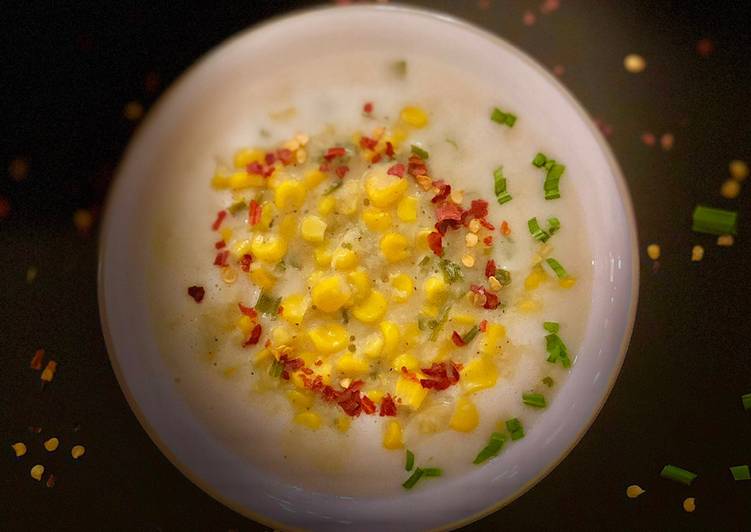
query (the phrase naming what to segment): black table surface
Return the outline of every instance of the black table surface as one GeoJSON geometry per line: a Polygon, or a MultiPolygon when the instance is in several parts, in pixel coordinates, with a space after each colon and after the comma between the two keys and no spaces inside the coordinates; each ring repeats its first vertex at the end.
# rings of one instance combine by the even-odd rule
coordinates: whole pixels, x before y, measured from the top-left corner
{"type": "MultiPolygon", "coordinates": [[[[751,414],[743,411],[739,396],[751,391],[751,353],[749,349],[750,197],[747,189],[735,200],[724,199],[719,192],[731,159],[751,160],[751,76],[750,2],[604,2],[543,0],[414,2],[450,12],[498,33],[551,69],[604,127],[629,183],[638,221],[641,258],[640,302],[634,334],[621,374],[603,410],[577,447],[548,477],[506,508],[468,527],[472,529],[750,529],[751,482],[733,482],[727,467],[751,462],[751,414]],[[717,247],[714,238],[690,232],[691,211],[698,202],[740,211],[739,236],[734,247],[717,247]],[[691,488],[659,478],[659,470],[668,463],[684,466],[700,475],[691,488]],[[634,75],[623,69],[623,57],[639,52],[647,61],[646,71],[634,75]],[[643,249],[652,241],[662,246],[658,269],[643,249]],[[635,482],[648,491],[638,499],[626,499],[625,488],[635,482]],[[705,260],[693,264],[690,259],[693,244],[705,246],[705,260]],[[696,512],[685,513],[681,501],[696,497],[696,512]],[[659,140],[666,133],[674,137],[672,150],[662,149],[659,140]],[[654,133],[658,144],[648,147],[642,134],[654,133]]],[[[173,467],[147,436],[128,407],[111,369],[100,329],[96,297],[97,218],[115,166],[137,123],[124,117],[125,103],[136,100],[148,109],[166,86],[210,48],[248,25],[311,2],[151,3],[58,8],[3,5],[0,160],[10,168],[0,179],[0,465],[0,530],[264,530],[210,498],[173,467]],[[42,391],[38,373],[28,368],[31,355],[40,347],[60,363],[55,380],[42,391]],[[58,477],[53,489],[31,479],[28,468],[39,461],[58,477]],[[84,209],[95,217],[89,232],[73,224],[75,210],[84,209]],[[40,443],[54,435],[62,441],[59,451],[47,454],[40,443]],[[30,452],[18,461],[8,445],[25,440],[30,452]],[[75,442],[86,445],[87,455],[75,462],[68,451],[75,442]]]]}

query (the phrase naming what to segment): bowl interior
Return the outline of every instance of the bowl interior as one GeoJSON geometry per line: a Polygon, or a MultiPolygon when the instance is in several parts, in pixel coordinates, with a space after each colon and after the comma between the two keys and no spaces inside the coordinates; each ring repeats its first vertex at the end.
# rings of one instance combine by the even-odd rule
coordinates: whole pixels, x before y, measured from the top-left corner
{"type": "Polygon", "coordinates": [[[232,38],[189,71],[160,101],[129,147],[111,195],[102,232],[99,287],[102,322],[113,366],[129,403],[151,437],[176,466],[205,491],[237,511],[264,522],[304,528],[334,529],[350,523],[361,530],[440,528],[478,516],[513,499],[552,469],[578,441],[599,411],[619,371],[631,333],[638,290],[635,224],[627,191],[613,156],[579,105],[549,74],[519,51],[494,36],[444,16],[421,11],[382,6],[361,6],[313,11],[280,19],[232,38]],[[183,118],[198,107],[208,113],[232,83],[254,83],[252,73],[273,69],[276,61],[290,54],[311,60],[343,49],[368,51],[383,45],[384,41],[455,64],[495,85],[514,109],[527,110],[532,118],[544,121],[555,134],[547,141],[559,153],[566,153],[570,174],[589,176],[589,180],[573,179],[593,255],[593,290],[587,332],[574,369],[548,410],[521,445],[511,446],[500,459],[469,474],[394,498],[373,499],[341,497],[307,491],[260,473],[213,437],[176,391],[156,341],[149,312],[147,281],[148,247],[143,245],[137,213],[148,206],[148,191],[160,165],[160,155],[176,143],[205,142],[206,131],[191,132],[183,118]]]}

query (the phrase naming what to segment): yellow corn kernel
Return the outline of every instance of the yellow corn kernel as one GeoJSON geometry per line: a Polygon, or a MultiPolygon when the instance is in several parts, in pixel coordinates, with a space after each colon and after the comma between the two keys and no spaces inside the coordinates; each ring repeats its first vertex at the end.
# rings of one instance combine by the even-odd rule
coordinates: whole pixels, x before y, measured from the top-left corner
{"type": "Polygon", "coordinates": [[[389,355],[395,352],[399,344],[400,334],[399,326],[394,321],[384,321],[380,323],[380,330],[383,336],[383,354],[389,355]]]}
{"type": "Polygon", "coordinates": [[[482,353],[486,355],[493,355],[499,352],[502,348],[502,342],[505,338],[506,334],[505,326],[498,324],[489,323],[486,328],[486,332],[483,336],[483,341],[481,349],[482,353]]]}
{"type": "Polygon", "coordinates": [[[338,310],[350,300],[351,294],[351,289],[339,273],[327,276],[322,276],[314,285],[311,291],[313,303],[316,307],[324,312],[334,312],[338,310]]]}
{"type": "Polygon", "coordinates": [[[383,255],[389,263],[395,263],[403,260],[409,257],[411,253],[409,241],[404,235],[397,233],[388,233],[380,240],[380,248],[383,255]]]}
{"type": "Polygon", "coordinates": [[[421,335],[421,332],[417,323],[413,322],[405,324],[402,330],[402,344],[405,349],[410,349],[418,345],[419,340],[421,335]]]}
{"type": "Polygon", "coordinates": [[[371,390],[365,393],[366,396],[372,401],[376,404],[379,404],[384,396],[385,395],[385,391],[378,389],[380,390],[371,390]]]}
{"type": "Polygon", "coordinates": [[[276,207],[282,210],[292,210],[299,209],[305,200],[306,192],[305,188],[301,182],[293,180],[288,180],[280,182],[274,193],[276,207]]]}
{"type": "Polygon", "coordinates": [[[559,285],[561,288],[568,289],[574,286],[576,282],[576,279],[571,277],[567,277],[559,280],[559,285]]]}
{"type": "Polygon", "coordinates": [[[449,422],[449,427],[456,431],[465,432],[470,432],[476,428],[479,422],[479,414],[476,407],[468,397],[460,397],[457,401],[454,411],[449,422]]]}
{"type": "Polygon", "coordinates": [[[356,376],[366,374],[369,372],[370,368],[369,364],[364,360],[352,355],[347,354],[340,357],[336,362],[335,367],[340,373],[351,376],[356,376]]]}
{"type": "Polygon", "coordinates": [[[339,247],[333,252],[331,264],[336,270],[345,271],[351,270],[357,266],[359,262],[358,254],[351,249],[339,247]]]}
{"type": "Polygon", "coordinates": [[[359,268],[347,274],[348,281],[353,291],[353,299],[355,302],[359,302],[365,299],[371,293],[371,283],[370,278],[367,272],[361,268],[359,268]]]}
{"type": "Polygon", "coordinates": [[[403,273],[395,275],[391,279],[391,284],[394,289],[393,299],[398,302],[405,302],[412,296],[414,289],[414,284],[411,277],[403,273]]]}
{"type": "Polygon", "coordinates": [[[230,175],[227,179],[227,186],[232,189],[237,190],[252,187],[260,188],[265,186],[265,182],[263,177],[255,174],[249,174],[244,171],[238,171],[230,175]]]}
{"type": "Polygon", "coordinates": [[[313,403],[313,397],[311,394],[302,392],[297,390],[287,390],[287,397],[293,407],[300,409],[306,409],[311,407],[313,403]]]}
{"type": "Polygon", "coordinates": [[[415,245],[421,250],[428,250],[429,248],[427,240],[427,236],[434,231],[432,228],[422,228],[418,230],[418,231],[415,237],[415,245]]]}
{"type": "Polygon", "coordinates": [[[403,122],[415,128],[422,128],[426,126],[428,122],[428,116],[424,110],[415,106],[408,106],[401,109],[400,117],[403,122]]]}
{"type": "Polygon", "coordinates": [[[430,304],[426,304],[421,308],[420,313],[421,316],[427,318],[436,318],[440,312],[440,308],[436,305],[430,304]]]}
{"type": "Polygon", "coordinates": [[[313,215],[307,215],[302,220],[300,226],[300,235],[307,241],[317,243],[323,242],[327,225],[320,217],[313,215]]]}
{"type": "Polygon", "coordinates": [[[246,338],[251,332],[255,325],[255,323],[253,319],[246,315],[242,315],[239,319],[237,323],[237,327],[243,334],[246,338]]]}
{"type": "Polygon", "coordinates": [[[248,239],[244,239],[246,240],[241,240],[232,245],[231,252],[234,257],[238,259],[242,257],[247,254],[250,254],[252,250],[252,240],[248,239]]]}
{"type": "Polygon", "coordinates": [[[383,442],[384,449],[399,449],[403,447],[402,434],[402,428],[398,421],[394,420],[390,420],[387,425],[384,433],[383,442]]]}
{"type": "Polygon", "coordinates": [[[442,362],[446,361],[450,359],[452,354],[458,347],[452,341],[448,339],[444,339],[439,345],[435,355],[431,362],[442,362]]]}
{"type": "Polygon", "coordinates": [[[298,424],[306,427],[312,430],[316,430],[320,427],[321,421],[320,416],[313,412],[301,412],[294,416],[293,421],[298,424]]]}
{"type": "Polygon", "coordinates": [[[405,179],[389,175],[383,172],[371,176],[367,178],[365,188],[371,203],[376,207],[384,208],[390,206],[400,200],[408,188],[408,181],[405,179]]]}
{"type": "Polygon", "coordinates": [[[540,303],[534,300],[529,299],[525,299],[518,303],[518,309],[522,312],[529,313],[533,313],[539,311],[541,307],[540,303]]]}
{"type": "Polygon", "coordinates": [[[217,170],[213,176],[211,180],[211,186],[215,189],[225,189],[229,187],[229,177],[223,173],[217,170]]]}
{"type": "Polygon", "coordinates": [[[287,242],[284,238],[274,235],[258,235],[251,241],[251,251],[254,257],[262,261],[270,263],[277,263],[284,257],[287,251],[287,242]]]}
{"type": "Polygon", "coordinates": [[[374,207],[369,207],[364,209],[362,215],[362,219],[369,230],[376,232],[382,232],[386,231],[391,227],[392,221],[390,213],[374,207]]]}
{"type": "Polygon", "coordinates": [[[451,321],[457,324],[467,326],[471,326],[475,325],[476,321],[474,317],[470,315],[466,314],[456,314],[451,317],[451,321]]]}
{"type": "Polygon", "coordinates": [[[462,370],[460,382],[468,393],[474,393],[483,389],[490,388],[496,384],[499,373],[497,368],[490,356],[483,356],[472,359],[462,370]]]}
{"type": "Polygon", "coordinates": [[[546,280],[547,276],[542,268],[538,266],[535,266],[525,280],[524,285],[526,290],[530,291],[538,288],[541,283],[546,280]]]}
{"type": "Polygon", "coordinates": [[[384,345],[384,339],[382,335],[378,332],[374,332],[367,337],[363,348],[363,352],[367,357],[372,358],[378,358],[382,354],[384,345]]]}
{"type": "Polygon", "coordinates": [[[263,267],[254,267],[250,273],[250,278],[253,283],[261,288],[265,289],[269,289],[273,288],[277,280],[276,277],[263,267]]]}
{"type": "Polygon", "coordinates": [[[406,140],[408,134],[404,129],[397,127],[392,130],[391,138],[386,140],[389,140],[396,149],[400,144],[406,140]]]}
{"type": "Polygon", "coordinates": [[[413,354],[409,353],[404,353],[394,358],[392,363],[392,367],[396,372],[401,371],[401,367],[405,367],[410,371],[416,371],[419,367],[419,361],[413,354]]]}
{"type": "Polygon", "coordinates": [[[244,168],[248,165],[254,162],[264,162],[265,154],[262,150],[249,148],[244,148],[237,151],[234,155],[234,166],[237,168],[244,168]]]}
{"type": "Polygon", "coordinates": [[[299,325],[303,320],[309,304],[307,298],[301,294],[293,294],[284,298],[281,303],[283,309],[282,318],[290,323],[299,325]]]}
{"type": "Polygon", "coordinates": [[[328,249],[324,247],[319,247],[314,250],[314,258],[318,266],[322,268],[328,268],[331,264],[332,256],[332,252],[328,249]]]}
{"type": "Polygon", "coordinates": [[[308,335],[315,347],[318,351],[325,354],[337,352],[342,350],[347,346],[349,339],[349,335],[346,329],[336,322],[331,322],[314,328],[308,331],[308,335]]]}
{"type": "Polygon", "coordinates": [[[401,400],[401,404],[407,406],[413,410],[418,410],[428,393],[428,389],[422,387],[422,385],[418,381],[406,378],[400,375],[395,388],[395,393],[401,400]]]}
{"type": "Polygon", "coordinates": [[[441,304],[446,298],[449,288],[445,281],[443,275],[434,274],[427,278],[424,282],[422,287],[425,294],[426,301],[433,304],[441,304]]]}
{"type": "Polygon", "coordinates": [[[272,203],[268,202],[263,202],[261,209],[261,213],[260,220],[259,224],[261,229],[265,230],[269,229],[270,226],[276,213],[276,209],[272,203]]]}
{"type": "Polygon", "coordinates": [[[322,215],[327,215],[333,212],[336,206],[336,201],[334,197],[330,195],[320,198],[318,205],[318,213],[322,215]]]}
{"type": "Polygon", "coordinates": [[[336,426],[339,431],[343,432],[347,432],[351,424],[351,418],[348,416],[338,416],[335,422],[336,426]]]}
{"type": "Polygon", "coordinates": [[[397,215],[400,220],[404,222],[412,222],[416,221],[417,217],[418,201],[416,197],[412,196],[407,196],[402,198],[397,207],[397,215]]]}
{"type": "Polygon", "coordinates": [[[273,357],[273,352],[269,349],[261,349],[255,356],[254,361],[254,365],[260,366],[271,360],[273,357]]]}
{"type": "Polygon", "coordinates": [[[327,174],[317,169],[313,169],[306,172],[303,177],[303,182],[306,188],[310,190],[317,186],[327,178],[327,174]]]}
{"type": "Polygon", "coordinates": [[[362,302],[352,308],[352,313],[355,318],[365,323],[372,323],[381,319],[387,311],[387,301],[383,294],[377,291],[372,291],[362,302]]]}
{"type": "Polygon", "coordinates": [[[294,339],[292,332],[285,326],[281,325],[280,326],[274,327],[271,332],[272,343],[277,346],[282,345],[289,345],[294,339]]]}
{"type": "Polygon", "coordinates": [[[220,231],[220,235],[225,242],[229,242],[231,238],[233,233],[231,228],[227,227],[223,227],[220,231]]]}

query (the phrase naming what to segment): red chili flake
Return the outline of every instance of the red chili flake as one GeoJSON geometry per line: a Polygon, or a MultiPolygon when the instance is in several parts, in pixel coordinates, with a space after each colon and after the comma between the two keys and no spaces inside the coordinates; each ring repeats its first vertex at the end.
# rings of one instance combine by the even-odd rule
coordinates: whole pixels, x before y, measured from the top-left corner
{"type": "Polygon", "coordinates": [[[491,236],[487,236],[483,239],[483,243],[488,247],[493,245],[493,237],[491,236]]]}
{"type": "Polygon", "coordinates": [[[290,371],[295,371],[299,370],[305,366],[304,359],[298,358],[289,359],[286,354],[280,357],[280,361],[284,366],[285,370],[290,371]]]}
{"type": "Polygon", "coordinates": [[[396,163],[387,170],[387,174],[396,176],[400,178],[404,176],[405,168],[404,164],[400,163],[396,163]]]}
{"type": "Polygon", "coordinates": [[[419,157],[415,155],[411,155],[408,161],[408,173],[415,177],[419,175],[428,175],[427,167],[424,161],[419,157]]]}
{"type": "Polygon", "coordinates": [[[9,201],[4,197],[0,195],[0,220],[6,219],[10,216],[11,210],[11,206],[9,201]]]}
{"type": "Polygon", "coordinates": [[[486,332],[488,323],[487,320],[482,320],[479,325],[479,328],[480,332],[486,332]]]}
{"type": "Polygon", "coordinates": [[[283,148],[276,151],[276,157],[285,165],[290,165],[293,161],[293,152],[289,149],[283,148]]]}
{"type": "Polygon", "coordinates": [[[490,223],[485,219],[480,217],[479,221],[482,226],[491,231],[495,231],[495,226],[490,223]]]}
{"type": "Polygon", "coordinates": [[[305,374],[307,375],[311,375],[314,374],[313,370],[309,368],[305,367],[302,367],[300,371],[305,374]]]}
{"type": "Polygon", "coordinates": [[[216,250],[224,248],[226,245],[225,241],[223,240],[219,240],[221,241],[217,241],[214,246],[216,250]]]}
{"type": "Polygon", "coordinates": [[[381,401],[379,416],[396,416],[397,412],[397,407],[393,399],[390,394],[386,394],[381,401]]]}
{"type": "Polygon", "coordinates": [[[187,289],[188,295],[194,299],[196,303],[200,303],[203,299],[205,295],[205,289],[200,286],[192,286],[187,289]]]}
{"type": "Polygon", "coordinates": [[[274,164],[276,160],[276,156],[274,153],[270,152],[265,154],[265,161],[266,165],[272,165],[274,164]]]}
{"type": "Polygon", "coordinates": [[[368,137],[367,137],[362,136],[360,140],[359,145],[364,149],[374,150],[378,142],[376,139],[372,139],[368,137]]]}
{"type": "Polygon", "coordinates": [[[244,254],[240,261],[240,266],[242,270],[243,271],[248,272],[250,271],[250,267],[252,263],[252,256],[249,254],[244,254]]]}
{"type": "Polygon", "coordinates": [[[420,379],[420,385],[424,388],[439,390],[443,390],[455,384],[459,381],[460,376],[459,372],[462,368],[461,364],[450,361],[443,363],[433,363],[430,368],[423,368],[422,372],[430,378],[428,379],[420,379]]]}
{"type": "Polygon", "coordinates": [[[497,295],[489,291],[485,291],[486,301],[483,307],[486,309],[492,310],[496,309],[499,305],[500,301],[497,295]]]}
{"type": "Polygon", "coordinates": [[[696,46],[696,50],[698,54],[705,58],[710,56],[714,52],[715,46],[712,40],[708,38],[702,38],[697,42],[696,46]]]}
{"type": "Polygon", "coordinates": [[[350,167],[346,166],[342,165],[343,166],[337,166],[335,170],[336,175],[340,178],[344,178],[347,173],[348,173],[350,167]]]}
{"type": "Polygon", "coordinates": [[[523,16],[522,20],[525,26],[530,26],[534,25],[536,21],[536,17],[534,13],[530,10],[526,10],[523,15],[523,16]]]}
{"type": "Polygon", "coordinates": [[[55,486],[56,482],[56,477],[54,474],[50,473],[46,481],[46,487],[51,488],[55,486]]]}
{"type": "Polygon", "coordinates": [[[264,168],[259,162],[255,161],[246,166],[246,172],[250,174],[263,175],[264,173],[264,168]]]}
{"type": "Polygon", "coordinates": [[[254,307],[249,307],[245,306],[241,303],[238,303],[239,309],[241,313],[255,320],[258,316],[257,312],[254,307]]]}
{"type": "Polygon", "coordinates": [[[475,199],[477,200],[472,200],[470,208],[466,211],[471,217],[476,218],[481,220],[485,218],[488,214],[488,202],[484,200],[480,199],[475,199]]]}
{"type": "Polygon", "coordinates": [[[443,257],[442,236],[439,232],[435,231],[427,234],[427,242],[429,247],[438,257],[443,257]]]}
{"type": "Polygon", "coordinates": [[[329,385],[327,385],[322,388],[321,392],[324,399],[328,401],[335,401],[339,394],[334,388],[329,385]]]}
{"type": "Polygon", "coordinates": [[[438,180],[433,182],[434,187],[438,188],[438,193],[432,198],[431,203],[439,203],[443,201],[450,195],[451,191],[451,186],[442,180],[438,180]]]}
{"type": "Polygon", "coordinates": [[[277,312],[279,316],[282,316],[284,311],[284,307],[281,305],[279,305],[277,312]]]}
{"type": "Polygon", "coordinates": [[[495,275],[497,267],[495,262],[493,259],[489,259],[486,264],[485,269],[485,277],[488,278],[495,275]]]}
{"type": "Polygon", "coordinates": [[[329,162],[336,158],[346,156],[346,149],[343,147],[330,147],[324,156],[324,159],[329,162]]]}
{"type": "Polygon", "coordinates": [[[641,141],[646,145],[650,147],[654,146],[657,140],[654,134],[650,132],[646,132],[641,135],[641,141]]]}
{"type": "Polygon", "coordinates": [[[451,337],[452,341],[456,346],[461,347],[466,345],[462,337],[458,332],[454,330],[451,337]]]}
{"type": "Polygon", "coordinates": [[[382,158],[382,154],[378,153],[376,153],[371,159],[371,163],[374,164],[380,162],[382,158]]]}
{"type": "Polygon", "coordinates": [[[436,216],[439,222],[449,221],[453,221],[459,224],[463,216],[463,212],[460,206],[451,202],[444,202],[436,207],[436,216]]]}
{"type": "Polygon", "coordinates": [[[362,411],[366,414],[370,415],[376,413],[376,406],[374,402],[366,396],[362,396],[361,401],[362,411]]]}
{"type": "Polygon", "coordinates": [[[373,109],[374,107],[372,102],[366,102],[363,106],[363,112],[367,114],[369,114],[373,112],[373,109]]]}
{"type": "Polygon", "coordinates": [[[228,265],[227,261],[229,254],[229,250],[224,250],[226,251],[222,251],[217,254],[214,261],[214,265],[218,266],[223,267],[228,265]]]}
{"type": "Polygon", "coordinates": [[[262,210],[259,204],[256,200],[251,200],[249,207],[249,222],[251,226],[253,226],[259,223],[261,218],[262,210]]]}
{"type": "Polygon", "coordinates": [[[391,142],[387,141],[386,144],[385,150],[385,154],[389,157],[393,159],[394,155],[394,148],[391,142]]]}
{"type": "Polygon", "coordinates": [[[328,172],[330,169],[330,165],[328,162],[324,162],[319,166],[319,170],[323,172],[328,172]]]}
{"type": "Polygon", "coordinates": [[[507,221],[503,220],[500,227],[501,234],[505,236],[509,236],[511,234],[511,230],[509,225],[507,221]]]}
{"type": "Polygon", "coordinates": [[[217,217],[215,221],[213,222],[212,226],[212,230],[216,231],[217,230],[218,230],[227,214],[226,210],[222,210],[217,213],[217,217]]]}
{"type": "Polygon", "coordinates": [[[404,378],[411,380],[416,381],[418,380],[416,375],[414,372],[410,372],[405,366],[402,366],[400,371],[404,378]]]}
{"type": "Polygon", "coordinates": [[[260,324],[256,324],[254,328],[253,328],[249,337],[243,344],[243,348],[249,345],[255,345],[259,342],[262,332],[262,327],[260,324]]]}
{"type": "Polygon", "coordinates": [[[41,370],[45,352],[44,349],[37,349],[30,363],[30,368],[36,370],[41,370]]]}

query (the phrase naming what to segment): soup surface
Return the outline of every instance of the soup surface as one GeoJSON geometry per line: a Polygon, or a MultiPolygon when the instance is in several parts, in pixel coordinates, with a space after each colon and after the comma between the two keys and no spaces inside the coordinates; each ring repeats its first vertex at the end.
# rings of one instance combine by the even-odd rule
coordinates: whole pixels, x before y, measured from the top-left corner
{"type": "Polygon", "coordinates": [[[271,75],[236,83],[233,100],[215,108],[196,108],[195,114],[214,112],[212,127],[186,127],[184,137],[165,158],[165,167],[187,176],[156,184],[148,218],[153,261],[150,284],[153,321],[177,385],[217,438],[258,467],[301,487],[346,495],[383,496],[428,486],[503,458],[503,446],[520,445],[576,363],[576,353],[585,331],[591,295],[591,255],[581,223],[575,188],[565,170],[566,155],[545,150],[552,133],[525,116],[525,109],[455,67],[426,58],[343,52],[310,65],[290,63],[271,75]]]}

